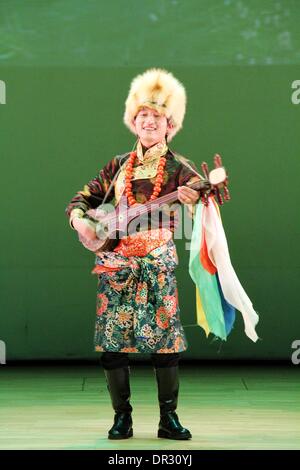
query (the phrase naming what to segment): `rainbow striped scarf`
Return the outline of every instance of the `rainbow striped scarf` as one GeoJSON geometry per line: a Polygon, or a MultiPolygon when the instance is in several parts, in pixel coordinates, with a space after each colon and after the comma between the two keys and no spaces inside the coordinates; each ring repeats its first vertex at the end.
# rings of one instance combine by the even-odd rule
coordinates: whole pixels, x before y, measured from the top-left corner
{"type": "Polygon", "coordinates": [[[227,242],[220,215],[218,206],[214,198],[210,196],[208,207],[198,202],[194,222],[191,244],[189,266],[189,273],[196,286],[197,324],[204,329],[207,337],[211,333],[225,341],[234,326],[236,308],[240,311],[243,317],[246,335],[255,343],[258,338],[255,327],[258,322],[258,315],[254,310],[251,302],[239,281],[230,260],[227,242]]]}

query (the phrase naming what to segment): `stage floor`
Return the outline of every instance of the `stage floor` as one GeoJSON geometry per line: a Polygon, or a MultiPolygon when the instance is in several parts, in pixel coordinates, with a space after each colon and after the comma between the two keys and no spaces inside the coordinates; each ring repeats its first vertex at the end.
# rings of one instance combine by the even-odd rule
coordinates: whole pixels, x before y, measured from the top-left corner
{"type": "Polygon", "coordinates": [[[152,367],[138,364],[131,367],[131,380],[134,429],[134,437],[128,440],[112,441],[107,439],[107,432],[113,421],[113,415],[102,369],[96,365],[40,365],[36,366],[0,365],[0,449],[105,449],[115,451],[122,449],[190,450],[241,449],[300,449],[300,366],[229,366],[217,365],[195,366],[180,364],[180,391],[178,413],[182,425],[190,429],[194,438],[189,441],[174,441],[156,438],[159,417],[156,385],[152,367]]]}

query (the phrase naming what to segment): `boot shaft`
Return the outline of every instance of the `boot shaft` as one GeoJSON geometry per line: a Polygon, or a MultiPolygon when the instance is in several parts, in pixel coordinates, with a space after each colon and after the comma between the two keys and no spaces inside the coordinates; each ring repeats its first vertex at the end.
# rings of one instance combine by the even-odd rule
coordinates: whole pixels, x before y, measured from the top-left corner
{"type": "Polygon", "coordinates": [[[179,388],[179,375],[178,366],[173,367],[157,368],[155,370],[158,388],[158,395],[160,410],[160,418],[158,436],[163,438],[179,440],[186,440],[192,437],[188,429],[184,428],[181,424],[175,411],[177,408],[179,388]]]}
{"type": "Polygon", "coordinates": [[[156,367],[155,372],[158,389],[158,396],[160,411],[161,416],[162,416],[170,412],[175,412],[177,405],[178,401],[179,385],[179,377],[178,366],[171,367],[157,368],[156,367]]]}
{"type": "Polygon", "coordinates": [[[110,370],[104,369],[104,371],[107,383],[107,388],[109,392],[113,408],[116,413],[132,413],[132,408],[130,404],[130,398],[131,394],[130,392],[129,367],[121,367],[123,368],[112,369],[110,370]]]}

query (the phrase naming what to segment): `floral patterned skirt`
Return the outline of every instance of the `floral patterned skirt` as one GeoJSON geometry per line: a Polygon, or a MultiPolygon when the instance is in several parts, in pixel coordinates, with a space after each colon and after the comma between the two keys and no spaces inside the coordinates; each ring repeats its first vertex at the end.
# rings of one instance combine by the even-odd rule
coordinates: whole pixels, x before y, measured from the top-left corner
{"type": "Polygon", "coordinates": [[[178,263],[176,248],[172,238],[165,243],[153,249],[144,256],[124,256],[121,250],[99,254],[96,259],[96,267],[92,272],[98,275],[95,334],[94,343],[96,351],[150,353],[172,353],[187,350],[187,343],[183,328],[181,324],[176,279],[174,271],[178,263]]]}

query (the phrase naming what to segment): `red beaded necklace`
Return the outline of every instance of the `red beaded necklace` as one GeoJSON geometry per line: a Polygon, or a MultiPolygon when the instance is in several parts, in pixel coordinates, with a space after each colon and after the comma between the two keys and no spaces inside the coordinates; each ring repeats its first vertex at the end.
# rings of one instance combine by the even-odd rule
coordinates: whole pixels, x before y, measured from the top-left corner
{"type": "MultiPolygon", "coordinates": [[[[131,184],[134,163],[137,156],[137,152],[131,152],[126,166],[125,185],[125,193],[127,197],[130,206],[137,204],[137,202],[133,195],[132,190],[132,182],[131,184]]],[[[161,157],[158,167],[157,174],[153,191],[152,195],[150,197],[150,201],[155,200],[161,192],[161,188],[163,181],[164,168],[166,163],[166,157],[161,157]]]]}

